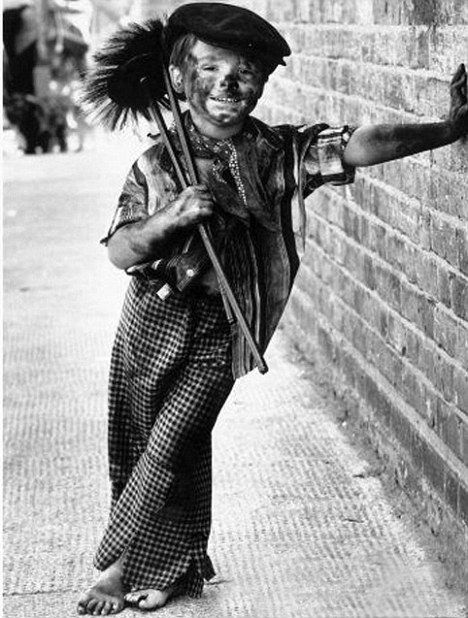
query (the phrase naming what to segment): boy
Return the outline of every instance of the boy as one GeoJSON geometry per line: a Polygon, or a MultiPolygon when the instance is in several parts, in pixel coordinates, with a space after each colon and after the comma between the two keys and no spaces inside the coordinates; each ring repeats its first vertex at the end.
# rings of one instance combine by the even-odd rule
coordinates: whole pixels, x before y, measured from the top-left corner
{"type": "MultiPolygon", "coordinates": [[[[196,3],[182,6],[169,17],[167,37],[171,51],[170,74],[175,91],[187,101],[189,111],[184,118],[203,184],[180,191],[166,151],[160,140],[137,160],[128,176],[106,241],[110,259],[117,267],[125,270],[161,259],[168,265],[198,223],[208,221],[230,283],[263,352],[287,302],[299,262],[296,238],[301,243],[305,225],[303,198],[326,181],[341,184],[353,181],[354,167],[371,165],[452,143],[468,131],[465,67],[461,64],[452,81],[449,120],[431,124],[330,129],[324,124],[300,128],[288,126],[270,128],[250,116],[270,74],[291,50],[278,32],[256,14],[238,7],[214,3],[196,3]]],[[[113,351],[110,381],[109,452],[113,502],[108,526],[95,558],[95,565],[102,573],[98,581],[79,601],[78,613],[104,616],[121,611],[126,601],[146,610],[161,607],[175,594],[201,595],[204,581],[215,573],[206,552],[210,527],[211,465],[211,430],[236,378],[250,371],[254,363],[241,335],[231,331],[212,269],[207,266],[186,293],[175,293],[163,300],[157,296],[165,277],[134,276],[129,286],[113,351]]]]}

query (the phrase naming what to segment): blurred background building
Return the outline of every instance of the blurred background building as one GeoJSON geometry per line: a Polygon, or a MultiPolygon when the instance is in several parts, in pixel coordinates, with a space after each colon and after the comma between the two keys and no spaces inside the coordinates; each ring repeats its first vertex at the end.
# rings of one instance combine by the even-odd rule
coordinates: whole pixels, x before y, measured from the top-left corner
{"type": "Polygon", "coordinates": [[[127,20],[139,17],[139,3],[131,0],[5,0],[3,7],[3,94],[4,128],[14,135],[19,147],[26,153],[49,152],[54,149],[68,150],[70,137],[74,137],[75,148],[81,150],[87,127],[80,108],[78,95],[80,80],[86,69],[93,49],[116,27],[127,20]]]}

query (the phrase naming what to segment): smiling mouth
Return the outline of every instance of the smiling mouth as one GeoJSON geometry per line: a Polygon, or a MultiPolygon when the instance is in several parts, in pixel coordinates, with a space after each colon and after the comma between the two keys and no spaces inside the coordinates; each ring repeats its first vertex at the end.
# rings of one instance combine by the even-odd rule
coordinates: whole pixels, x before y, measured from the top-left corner
{"type": "Polygon", "coordinates": [[[216,97],[212,96],[211,99],[217,101],[217,102],[228,103],[237,103],[245,99],[242,97],[216,97]]]}

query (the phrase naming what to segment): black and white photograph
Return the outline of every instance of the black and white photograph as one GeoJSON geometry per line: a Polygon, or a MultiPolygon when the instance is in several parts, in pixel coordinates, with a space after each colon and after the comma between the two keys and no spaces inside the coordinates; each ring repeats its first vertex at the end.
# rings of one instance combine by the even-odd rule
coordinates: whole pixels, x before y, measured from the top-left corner
{"type": "Polygon", "coordinates": [[[196,618],[468,618],[468,2],[461,0],[272,0],[212,2],[169,0],[3,0],[3,612],[4,618],[69,618],[77,616],[196,618]]]}

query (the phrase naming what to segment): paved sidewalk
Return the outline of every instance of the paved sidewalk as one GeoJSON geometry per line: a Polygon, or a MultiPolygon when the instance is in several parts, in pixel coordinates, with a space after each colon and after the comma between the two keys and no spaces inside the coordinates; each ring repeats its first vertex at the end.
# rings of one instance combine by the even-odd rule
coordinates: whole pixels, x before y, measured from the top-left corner
{"type": "MultiPolygon", "coordinates": [[[[106,230],[123,177],[139,147],[129,139],[125,156],[115,154],[123,147],[113,138],[93,152],[7,159],[5,163],[5,426],[5,501],[4,618],[66,618],[74,615],[78,593],[93,581],[91,558],[106,522],[108,498],[106,463],[106,386],[110,347],[127,278],[110,266],[97,240],[106,230]]],[[[267,354],[271,372],[263,377],[256,372],[239,381],[214,431],[214,517],[211,554],[218,573],[201,600],[180,599],[157,613],[164,617],[311,618],[466,617],[463,598],[445,587],[440,565],[430,558],[406,517],[397,517],[376,477],[368,474],[367,465],[334,422],[330,404],[322,399],[294,359],[281,332],[267,354]]],[[[123,617],[142,616],[140,612],[125,610],[123,617]]]]}

